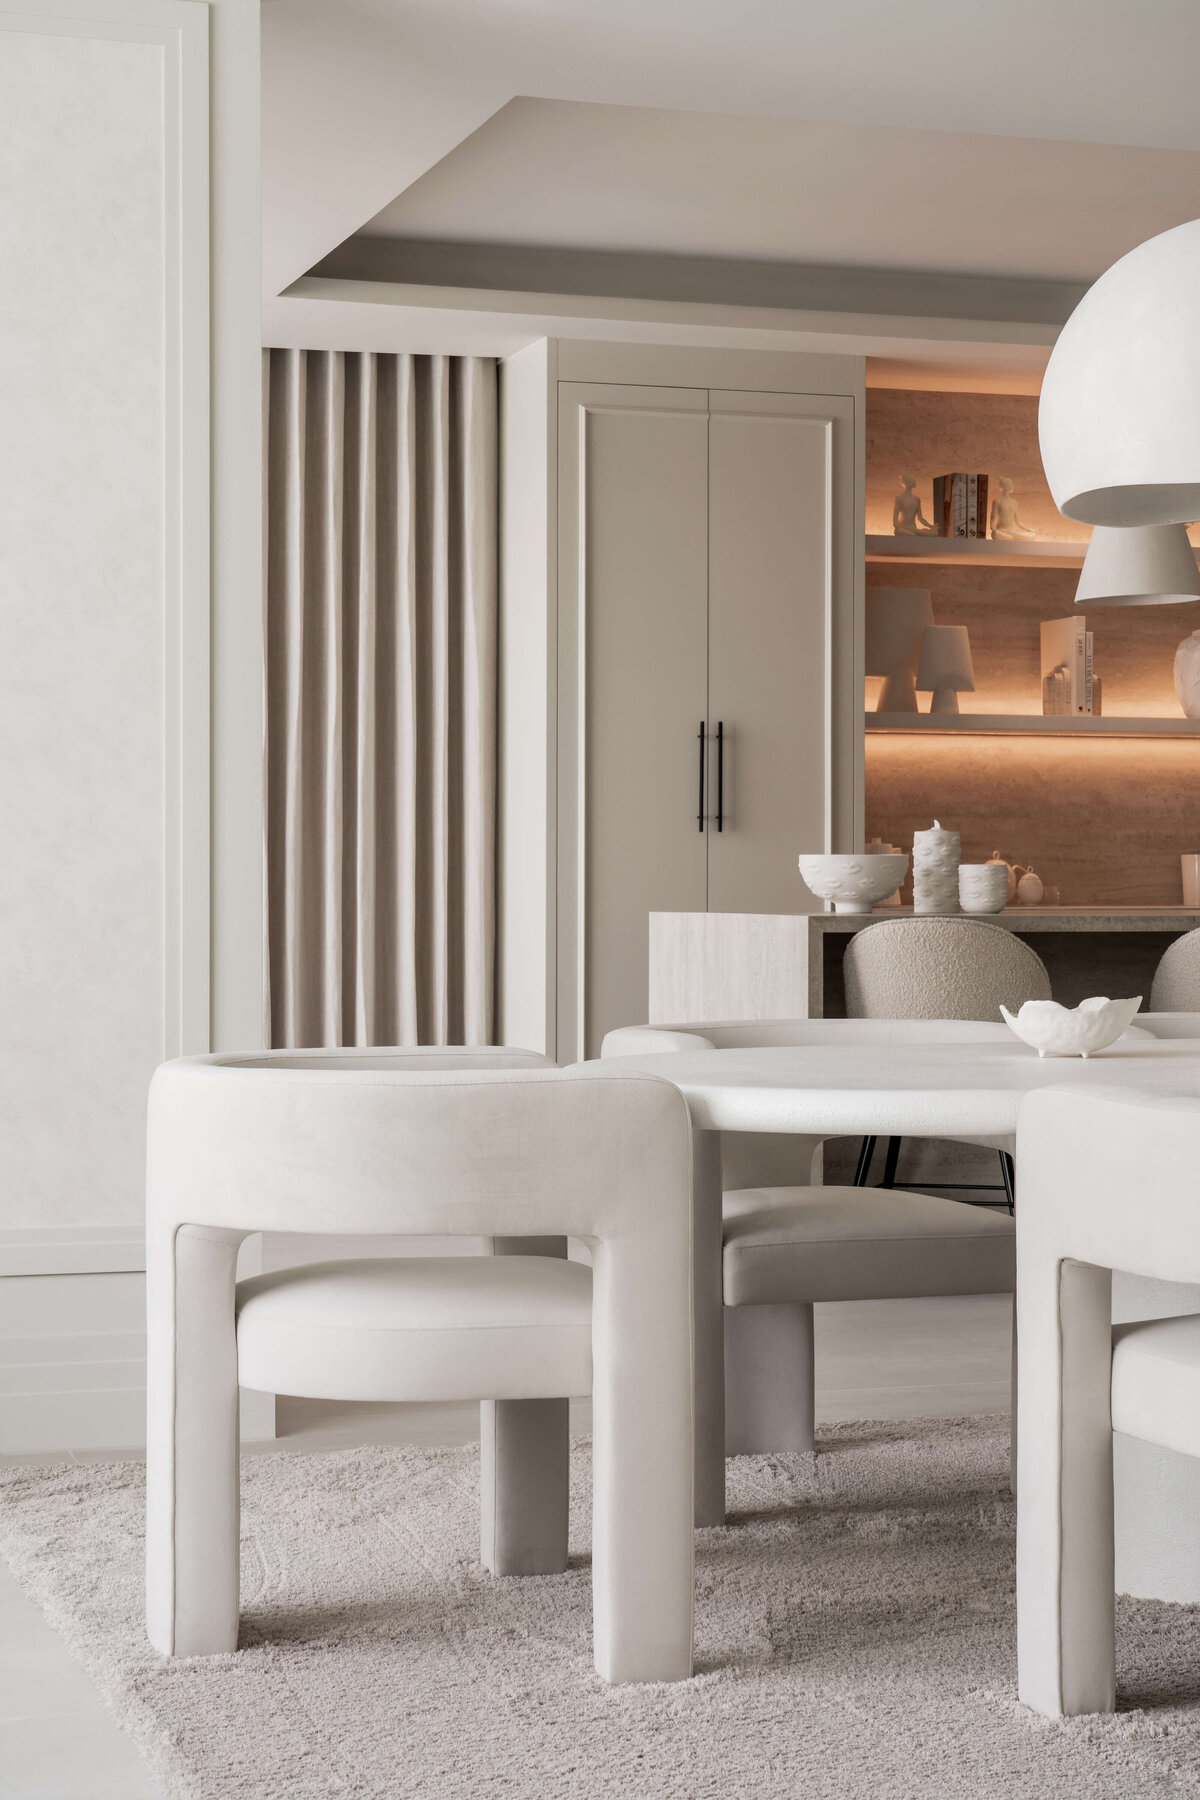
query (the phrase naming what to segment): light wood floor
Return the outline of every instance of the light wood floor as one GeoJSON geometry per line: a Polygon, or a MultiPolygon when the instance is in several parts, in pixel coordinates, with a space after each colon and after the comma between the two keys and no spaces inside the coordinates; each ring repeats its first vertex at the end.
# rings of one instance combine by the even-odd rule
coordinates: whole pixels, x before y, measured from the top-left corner
{"type": "MultiPolygon", "coordinates": [[[[1009,1404],[1011,1300],[994,1297],[844,1304],[817,1308],[818,1421],[944,1416],[1005,1410],[1009,1404]]],[[[0,1563],[0,1800],[160,1800],[134,1747],[113,1723],[94,1687],[0,1563]]],[[[364,1443],[398,1442],[443,1445],[470,1441],[477,1433],[477,1408],[470,1405],[374,1406],[282,1399],[278,1404],[279,1438],[250,1453],[279,1454],[364,1443]]],[[[130,1450],[76,1453],[74,1460],[127,1459],[130,1450]]],[[[30,1459],[3,1457],[0,1462],[60,1462],[73,1456],[66,1446],[61,1453],[30,1459]]],[[[573,1426],[586,1432],[590,1408],[584,1403],[573,1409],[573,1426]]]]}

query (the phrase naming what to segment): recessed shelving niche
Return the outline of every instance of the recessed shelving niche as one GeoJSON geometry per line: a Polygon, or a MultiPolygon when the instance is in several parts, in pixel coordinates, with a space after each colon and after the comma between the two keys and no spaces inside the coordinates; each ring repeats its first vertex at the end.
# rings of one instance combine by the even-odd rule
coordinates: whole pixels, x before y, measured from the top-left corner
{"type": "Polygon", "coordinates": [[[964,859],[984,860],[997,848],[1011,861],[1032,866],[1065,905],[1178,905],[1182,899],[1179,854],[1200,850],[1200,721],[1178,717],[1171,677],[1176,645],[1200,624],[1200,606],[1081,608],[1094,635],[1096,671],[1104,679],[1102,717],[1040,717],[1040,623],[1072,614],[1085,531],[1059,515],[1046,487],[1038,453],[1036,400],[1033,396],[869,389],[867,396],[866,586],[927,588],[938,624],[968,627],[977,691],[963,699],[981,710],[947,715],[877,713],[878,679],[865,682],[865,835],[909,848],[914,832],[937,819],[962,833],[964,859]],[[1023,520],[1039,534],[1032,540],[896,539],[889,530],[901,470],[914,475],[928,515],[932,475],[957,467],[1012,477],[1023,520]]]}

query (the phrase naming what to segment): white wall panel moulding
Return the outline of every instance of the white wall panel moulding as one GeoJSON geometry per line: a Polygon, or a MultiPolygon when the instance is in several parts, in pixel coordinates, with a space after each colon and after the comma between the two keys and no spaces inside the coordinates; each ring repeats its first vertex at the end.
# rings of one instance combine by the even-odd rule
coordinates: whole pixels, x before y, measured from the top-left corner
{"type": "Polygon", "coordinates": [[[11,1229],[0,1231],[0,1277],[141,1272],[145,1267],[144,1229],[139,1226],[114,1226],[11,1229]]]}
{"type": "Polygon", "coordinates": [[[1054,500],[1065,516],[1095,525],[1128,526],[1192,521],[1200,517],[1200,219],[1153,237],[1113,264],[1088,291],[1065,325],[1050,358],[1042,388],[1039,427],[1043,464],[1054,500]]]}

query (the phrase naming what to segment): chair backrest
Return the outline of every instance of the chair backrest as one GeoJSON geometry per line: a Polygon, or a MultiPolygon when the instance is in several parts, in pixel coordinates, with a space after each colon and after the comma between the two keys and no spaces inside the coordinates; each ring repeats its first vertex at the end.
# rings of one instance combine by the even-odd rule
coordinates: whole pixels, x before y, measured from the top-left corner
{"type": "Polygon", "coordinates": [[[159,1240],[184,1225],[234,1230],[478,1236],[620,1236],[656,1212],[671,1216],[668,1232],[690,1221],[691,1143],[688,1108],[675,1086],[652,1075],[601,1070],[597,1065],[559,1071],[544,1058],[517,1050],[291,1051],[184,1058],[160,1066],[151,1085],[148,1126],[148,1233],[159,1240]]]}
{"type": "Polygon", "coordinates": [[[1197,1230],[1197,1168],[1200,1164],[1200,1099],[1190,1095],[1134,1093],[1117,1085],[1080,1091],[1057,1087],[1030,1094],[1020,1104],[1017,1139],[1022,1197],[1017,1209],[1018,1292],[1025,1268],[1031,1276],[1053,1270],[1062,1259],[1174,1282],[1200,1283],[1200,1234],[1197,1230]]]}
{"type": "Polygon", "coordinates": [[[1200,1011],[1152,1011],[1140,1011],[1136,1016],[1136,1025],[1132,1028],[1159,1039],[1200,1040],[1200,1011]]]}
{"type": "Polygon", "coordinates": [[[847,1015],[852,1018],[998,1021],[1001,1004],[1014,1011],[1027,1001],[1051,999],[1050,979],[1040,958],[1007,928],[977,920],[933,917],[883,921],[858,932],[848,944],[843,964],[847,1015]]]}
{"type": "Polygon", "coordinates": [[[1186,933],[1169,946],[1160,960],[1152,982],[1149,1005],[1152,1012],[1186,1012],[1200,1010],[1200,928],[1186,933]]]}

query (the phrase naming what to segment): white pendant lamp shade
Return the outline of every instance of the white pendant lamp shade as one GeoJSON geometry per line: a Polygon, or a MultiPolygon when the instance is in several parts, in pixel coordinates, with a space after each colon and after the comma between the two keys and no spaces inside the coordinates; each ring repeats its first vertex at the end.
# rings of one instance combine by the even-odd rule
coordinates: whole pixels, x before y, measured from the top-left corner
{"type": "Polygon", "coordinates": [[[1096,527],[1087,551],[1076,595],[1076,604],[1136,606],[1196,601],[1200,596],[1200,571],[1183,523],[1123,528],[1096,527]]]}
{"type": "Polygon", "coordinates": [[[1094,525],[1127,526],[1189,521],[1200,518],[1200,223],[1197,219],[1144,242],[1109,268],[1086,293],[1062,330],[1050,358],[1041,393],[1039,427],[1042,459],[1053,499],[1065,516],[1094,525]]]}
{"type": "Polygon", "coordinates": [[[929,590],[876,588],[867,591],[865,629],[866,675],[886,677],[876,710],[883,712],[917,712],[915,678],[925,630],[934,620],[929,590]]]}

